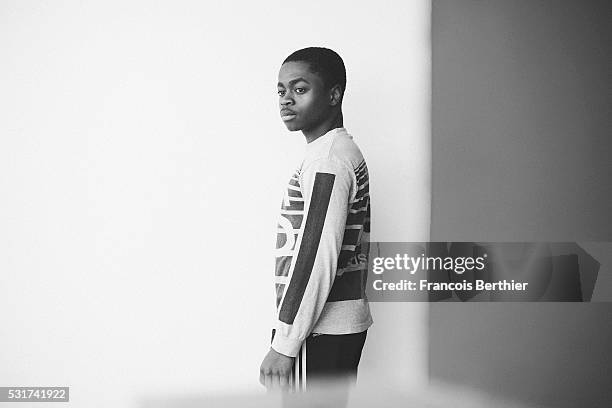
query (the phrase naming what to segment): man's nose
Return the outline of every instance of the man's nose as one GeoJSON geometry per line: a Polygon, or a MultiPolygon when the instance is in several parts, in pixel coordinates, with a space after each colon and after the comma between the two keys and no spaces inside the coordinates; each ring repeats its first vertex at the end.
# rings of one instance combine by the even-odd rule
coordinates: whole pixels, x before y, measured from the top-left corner
{"type": "Polygon", "coordinates": [[[288,92],[284,94],[286,95],[281,96],[280,100],[280,104],[284,106],[293,104],[293,99],[290,97],[288,92]]]}

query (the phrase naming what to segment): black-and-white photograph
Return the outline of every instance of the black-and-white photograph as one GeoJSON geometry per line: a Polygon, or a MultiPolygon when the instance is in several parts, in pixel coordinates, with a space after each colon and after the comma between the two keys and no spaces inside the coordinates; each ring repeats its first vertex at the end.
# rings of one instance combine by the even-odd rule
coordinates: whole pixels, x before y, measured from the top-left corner
{"type": "Polygon", "coordinates": [[[38,0],[0,1],[0,285],[0,404],[23,407],[56,406],[133,408],[258,407],[454,407],[553,408],[612,406],[612,188],[611,3],[603,0],[460,0],[261,2],[38,0]]]}

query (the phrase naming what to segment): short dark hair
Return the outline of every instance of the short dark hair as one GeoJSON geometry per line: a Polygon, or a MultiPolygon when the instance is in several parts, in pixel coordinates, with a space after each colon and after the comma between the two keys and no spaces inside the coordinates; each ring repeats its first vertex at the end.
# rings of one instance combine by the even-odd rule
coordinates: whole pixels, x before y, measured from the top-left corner
{"type": "Polygon", "coordinates": [[[311,71],[320,75],[326,88],[330,89],[336,84],[340,85],[343,95],[346,87],[346,71],[344,63],[341,57],[334,51],[330,49],[321,47],[308,47],[296,51],[289,55],[283,62],[283,64],[287,62],[305,62],[309,64],[311,71]]]}

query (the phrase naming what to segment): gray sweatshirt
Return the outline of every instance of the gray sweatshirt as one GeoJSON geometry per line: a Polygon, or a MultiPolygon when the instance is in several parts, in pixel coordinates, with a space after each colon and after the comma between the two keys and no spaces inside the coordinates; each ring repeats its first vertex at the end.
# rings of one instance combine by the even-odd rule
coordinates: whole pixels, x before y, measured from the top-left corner
{"type": "Polygon", "coordinates": [[[373,323],[365,293],[370,224],[369,176],[365,161],[358,147],[344,128],[336,128],[306,145],[304,160],[289,181],[281,208],[277,235],[275,281],[277,302],[276,331],[271,347],[283,355],[296,356],[305,338],[312,333],[333,334],[346,334],[362,332],[373,323]]]}

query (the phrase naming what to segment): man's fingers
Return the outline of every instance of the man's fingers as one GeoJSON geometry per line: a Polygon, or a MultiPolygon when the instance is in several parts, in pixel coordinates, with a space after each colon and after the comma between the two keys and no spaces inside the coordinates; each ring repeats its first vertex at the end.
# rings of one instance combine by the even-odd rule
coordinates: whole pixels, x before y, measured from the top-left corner
{"type": "Polygon", "coordinates": [[[273,385],[272,373],[270,372],[269,372],[265,374],[264,380],[264,384],[267,389],[271,389],[273,385]]]}
{"type": "Polygon", "coordinates": [[[289,377],[286,375],[281,375],[280,378],[279,382],[281,390],[282,389],[287,389],[289,385],[289,377]]]}
{"type": "Polygon", "coordinates": [[[275,372],[272,376],[272,383],[273,389],[279,389],[280,387],[280,374],[277,372],[275,372]]]}
{"type": "Polygon", "coordinates": [[[260,366],[260,373],[259,382],[269,390],[284,390],[290,388],[290,379],[291,367],[293,364],[293,359],[289,357],[280,354],[271,349],[260,366]]]}

